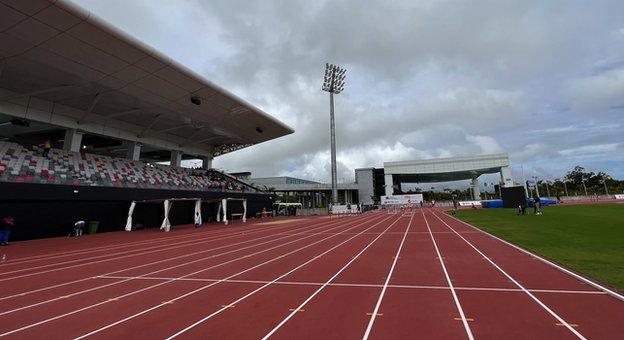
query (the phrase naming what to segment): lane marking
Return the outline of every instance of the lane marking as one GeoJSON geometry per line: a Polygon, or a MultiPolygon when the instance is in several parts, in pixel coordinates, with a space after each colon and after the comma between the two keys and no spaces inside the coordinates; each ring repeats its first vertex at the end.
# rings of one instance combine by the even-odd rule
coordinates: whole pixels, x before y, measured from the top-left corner
{"type": "MultiPolygon", "coordinates": [[[[176,301],[182,299],[223,282],[224,280],[229,279],[260,267],[315,245],[337,236],[338,235],[332,235],[299,248],[277,257],[273,258],[234,274],[226,278],[201,287],[192,291],[188,292],[173,299],[170,301],[176,301]]],[[[164,305],[157,305],[137,313],[124,318],[76,338],[75,340],[81,339],[92,335],[125,322],[134,318],[150,312],[163,306],[164,305]]],[[[363,219],[359,219],[349,222],[340,224],[337,226],[329,229],[343,227],[357,223],[355,226],[344,229],[346,231],[360,227],[371,222],[364,219],[364,223],[360,223],[363,219]]],[[[388,219],[388,217],[380,219],[378,222],[367,228],[364,231],[368,230],[388,219]]],[[[222,308],[210,315],[215,315],[226,309],[222,308]]],[[[229,304],[235,305],[243,299],[239,299],[229,304]]],[[[356,237],[354,236],[340,244],[343,244],[356,237]]],[[[311,236],[306,236],[298,240],[300,241],[311,236]]],[[[318,258],[318,256],[308,261],[310,262],[318,258]]],[[[194,275],[194,273],[192,273],[187,276],[194,275]]],[[[272,249],[268,249],[263,251],[267,251],[272,249]]],[[[190,325],[187,329],[191,329],[190,325]]],[[[284,246],[285,244],[279,245],[284,246]]]]}
{"type": "Polygon", "coordinates": [[[509,242],[494,235],[478,228],[463,221],[453,216],[448,216],[454,220],[472,228],[476,231],[482,233],[491,237],[513,248],[547,264],[589,285],[596,289],[600,290],[605,292],[611,296],[619,300],[624,301],[624,295],[618,293],[604,286],[586,278],[551,261],[509,242]]]}
{"type": "MultiPolygon", "coordinates": [[[[185,266],[217,257],[259,246],[288,238],[293,235],[281,237],[239,248],[204,257],[187,262],[146,273],[140,276],[131,278],[126,278],[120,281],[102,285],[83,290],[78,291],[68,295],[67,297],[79,295],[116,285],[136,279],[142,276],[150,275],[169,270],[185,266]]],[[[273,237],[272,235],[269,235],[249,240],[222,246],[177,257],[180,258],[189,256],[218,250],[263,239],[273,237]]],[[[0,316],[27,309],[43,305],[52,302],[56,301],[60,298],[54,298],[42,301],[10,310],[0,313],[0,316]]],[[[175,259],[171,258],[134,267],[133,269],[175,259]]],[[[322,223],[312,229],[316,229],[324,228],[333,223],[322,223]]],[[[345,225],[337,225],[339,226],[330,227],[326,230],[336,229],[345,225]]],[[[129,268],[109,273],[117,273],[129,270],[129,268]]],[[[308,229],[311,226],[305,226],[296,230],[308,229]]],[[[88,279],[78,280],[70,283],[80,282],[88,279]]],[[[108,274],[98,276],[98,278],[102,278],[108,274]]],[[[69,283],[65,283],[56,286],[56,287],[65,285],[69,283]]],[[[312,237],[314,235],[310,235],[304,238],[312,237]]],[[[46,289],[41,289],[37,291],[48,290],[46,289]]],[[[346,225],[352,224],[348,222],[346,225]]]]}
{"type": "Polygon", "coordinates": [[[236,306],[232,304],[228,304],[230,305],[221,305],[222,308],[233,308],[236,306]]]}
{"type": "MultiPolygon", "coordinates": [[[[320,254],[314,257],[285,273],[275,279],[251,292],[231,303],[237,303],[242,301],[254,294],[267,287],[282,278],[287,276],[310,263],[332,251],[354,239],[360,235],[354,235],[320,254]]],[[[193,324],[167,338],[169,340],[174,338],[184,333],[207,320],[220,313],[223,310],[218,310],[199,320],[193,324]]],[[[363,232],[371,229],[391,218],[387,217],[365,229],[363,232]]],[[[365,250],[384,234],[382,233],[378,236],[367,246],[363,249],[365,250]]],[[[295,309],[303,309],[304,305],[303,303],[295,309]]],[[[298,312],[292,311],[287,319],[298,312]]],[[[386,230],[387,230],[399,220],[395,220],[386,230]]],[[[352,258],[347,265],[355,261],[352,258]]],[[[345,265],[342,270],[346,269],[345,265]]],[[[318,292],[323,288],[319,288],[318,292]]],[[[352,227],[347,230],[353,229],[352,227]]],[[[240,275],[237,274],[233,276],[240,275]]]]}
{"type": "MultiPolygon", "coordinates": [[[[214,248],[195,252],[178,256],[172,257],[127,268],[103,274],[101,275],[107,275],[119,273],[140,268],[188,257],[212,251],[255,241],[266,238],[275,237],[274,235],[269,235],[250,240],[243,241],[214,248]]],[[[1,301],[17,297],[18,296],[22,296],[65,286],[90,280],[92,279],[88,277],[81,279],[79,279],[45,287],[11,295],[0,298],[1,301]]],[[[322,223],[319,225],[305,225],[297,228],[294,230],[309,230],[311,226],[313,231],[327,225],[331,225],[333,223],[322,223]]],[[[199,241],[193,244],[186,244],[193,246],[208,242],[215,240],[222,240],[229,237],[228,237],[209,239],[210,240],[199,241]]],[[[254,233],[260,233],[266,231],[270,231],[273,229],[278,229],[285,228],[285,226],[277,227],[267,228],[256,231],[251,231],[254,233]]],[[[94,290],[93,288],[75,293],[74,295],[82,294],[82,293],[94,290]]],[[[140,253],[143,254],[150,254],[155,252],[140,253]]],[[[330,228],[326,230],[332,230],[330,228]]]]}
{"type": "Polygon", "coordinates": [[[365,340],[369,338],[376,317],[383,315],[378,313],[384,296],[393,273],[397,262],[400,256],[402,250],[413,220],[413,213],[409,220],[408,225],[403,236],[400,244],[395,255],[392,263],[381,291],[370,319],[364,334],[362,338],[365,340]]]}
{"type": "Polygon", "coordinates": [[[572,323],[568,324],[557,323],[554,325],[559,326],[568,326],[576,328],[580,325],[572,323]]]}
{"type": "MultiPolygon", "coordinates": [[[[469,245],[478,253],[503,274],[517,286],[521,289],[532,299],[537,303],[552,316],[569,330],[580,339],[586,340],[586,338],[576,330],[568,324],[565,320],[546,305],[533,294],[529,291],[494,262],[463,236],[460,234],[455,234],[463,240],[469,245]]],[[[456,231],[451,226],[442,219],[434,212],[431,213],[451,230],[456,231]]]]}
{"type": "MultiPolygon", "coordinates": [[[[607,292],[592,290],[567,290],[545,289],[527,289],[532,292],[559,294],[572,294],[595,295],[607,295],[607,292]]],[[[226,280],[217,278],[181,278],[176,281],[207,282],[211,282],[220,281],[226,283],[239,283],[264,284],[271,281],[263,280],[242,280],[230,279],[226,280]]],[[[491,292],[525,292],[518,288],[477,287],[472,287],[455,286],[454,290],[480,291],[491,292]]],[[[451,289],[447,286],[421,285],[412,285],[388,284],[388,288],[407,289],[431,289],[440,290],[451,289]]],[[[330,283],[329,286],[361,288],[359,287],[374,288],[382,288],[383,284],[355,283],[330,283]]],[[[175,277],[149,277],[105,276],[101,278],[118,279],[155,280],[161,281],[170,280],[175,280],[175,277]]],[[[277,281],[273,284],[284,285],[294,285],[317,286],[324,285],[320,282],[277,281]]]]}
{"type": "MultiPolygon", "coordinates": [[[[455,317],[454,320],[458,321],[462,321],[462,318],[460,317],[455,317]]],[[[466,318],[466,321],[471,322],[475,320],[472,318],[466,318]]]]}
{"type": "MultiPolygon", "coordinates": [[[[96,307],[104,304],[106,302],[101,302],[88,306],[63,314],[59,315],[31,324],[0,334],[0,337],[11,334],[43,324],[96,307]]],[[[221,264],[199,270],[195,272],[182,276],[183,277],[187,277],[208,270],[245,258],[280,247],[285,245],[303,240],[313,236],[314,235],[309,235],[296,240],[291,241],[254,253],[228,261],[221,263],[221,264]]],[[[124,298],[133,295],[176,281],[178,278],[163,282],[134,291],[118,296],[116,298],[124,298]]],[[[148,310],[124,319],[113,324],[106,326],[88,334],[81,336],[80,338],[90,335],[137,316],[162,306],[162,304],[148,310]]],[[[290,252],[292,253],[306,248],[317,243],[336,236],[334,235],[308,245],[297,250],[290,252]]],[[[286,256],[282,255],[253,267],[250,270],[265,264],[271,262],[286,256]]],[[[201,288],[203,289],[217,284],[220,282],[216,282],[201,288]]],[[[174,301],[191,294],[189,293],[184,295],[170,301],[174,301]]],[[[329,228],[330,229],[344,227],[345,224],[330,228],[329,228]]],[[[350,230],[359,226],[360,225],[348,228],[345,230],[350,230]]],[[[353,223],[346,223],[347,226],[353,223]]],[[[196,290],[190,293],[198,291],[196,290]]]]}
{"type": "Polygon", "coordinates": [[[441,254],[434,237],[423,209],[421,209],[421,212],[426,224],[427,228],[430,232],[430,236],[432,241],[440,263],[442,267],[444,274],[453,297],[456,307],[458,310],[467,335],[469,340],[475,340],[465,315],[462,307],[460,303],[445,265],[441,254]]]}
{"type": "Polygon", "coordinates": [[[381,313],[369,313],[371,312],[365,314],[368,316],[373,316],[375,317],[382,316],[385,314],[381,313]]]}
{"type": "Polygon", "coordinates": [[[303,312],[306,310],[302,309],[291,309],[293,308],[289,309],[289,311],[294,312],[303,312]]]}
{"type": "MultiPolygon", "coordinates": [[[[175,249],[213,241],[217,241],[227,239],[238,236],[239,231],[214,235],[214,237],[199,240],[188,237],[189,239],[170,244],[150,245],[146,247],[139,247],[135,249],[130,249],[115,253],[109,253],[86,258],[84,257],[63,262],[46,264],[33,267],[18,269],[10,271],[2,271],[0,275],[5,275],[38,269],[45,268],[84,261],[90,261],[84,263],[56,268],[39,272],[31,273],[5,278],[0,278],[0,282],[36,275],[67,269],[74,268],[91,264],[100,263],[134,256],[160,252],[170,249],[175,249]],[[91,261],[94,259],[103,259],[96,261],[91,261]],[[112,255],[114,257],[105,258],[112,255]],[[116,255],[125,255],[120,257],[116,255]]],[[[271,231],[270,226],[260,231],[271,231]]],[[[86,255],[87,253],[77,255],[86,255]]]]}
{"type": "MultiPolygon", "coordinates": [[[[395,216],[395,220],[383,231],[374,239],[369,243],[353,258],[348,262],[339,270],[322,285],[296,308],[300,309],[302,308],[323,290],[330,283],[339,275],[350,265],[382,236],[400,220],[400,219],[395,216]]],[[[286,317],[277,325],[262,338],[264,340],[268,339],[271,336],[288,321],[294,316],[294,312],[292,312],[286,317]]]]}

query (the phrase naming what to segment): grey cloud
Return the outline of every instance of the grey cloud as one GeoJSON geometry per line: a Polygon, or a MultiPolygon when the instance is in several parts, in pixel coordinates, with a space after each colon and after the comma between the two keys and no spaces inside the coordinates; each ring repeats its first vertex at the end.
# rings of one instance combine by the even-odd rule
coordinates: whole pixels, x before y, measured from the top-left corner
{"type": "MultiPolygon", "coordinates": [[[[328,97],[320,89],[324,62],[334,62],[347,67],[347,89],[336,98],[340,177],[352,176],[354,167],[382,165],[383,161],[414,158],[426,158],[498,151],[508,151],[513,161],[538,169],[563,169],[585,161],[563,151],[590,145],[621,143],[620,129],[587,128],[624,125],[621,110],[613,109],[622,105],[622,61],[624,57],[624,1],[511,1],[488,0],[464,2],[450,1],[198,1],[111,1],[77,0],[77,2],[294,127],[295,134],[217,158],[214,165],[230,170],[250,170],[260,176],[286,174],[314,179],[329,179],[328,97]]],[[[604,165],[620,177],[624,176],[624,165],[614,167],[588,156],[595,166],[604,165]]]]}

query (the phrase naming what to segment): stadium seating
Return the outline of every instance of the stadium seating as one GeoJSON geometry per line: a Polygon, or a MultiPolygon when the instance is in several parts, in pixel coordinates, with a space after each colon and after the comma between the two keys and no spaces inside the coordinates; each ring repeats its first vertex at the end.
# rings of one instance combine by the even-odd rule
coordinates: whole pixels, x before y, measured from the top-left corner
{"type": "Polygon", "coordinates": [[[25,183],[62,184],[88,186],[107,186],[133,188],[144,188],[182,190],[240,191],[256,191],[251,187],[246,185],[227,175],[215,170],[191,169],[142,162],[93,154],[70,152],[57,149],[52,149],[47,157],[43,157],[42,149],[37,146],[28,148],[18,144],[9,142],[0,142],[0,181],[6,182],[25,183]]]}

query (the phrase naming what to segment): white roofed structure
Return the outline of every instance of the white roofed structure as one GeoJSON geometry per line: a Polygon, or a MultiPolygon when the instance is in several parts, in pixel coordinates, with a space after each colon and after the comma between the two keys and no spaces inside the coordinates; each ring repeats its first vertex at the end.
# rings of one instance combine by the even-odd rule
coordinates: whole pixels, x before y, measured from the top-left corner
{"type": "Polygon", "coordinates": [[[66,149],[74,151],[80,144],[80,136],[86,133],[135,143],[131,147],[149,146],[154,149],[171,151],[173,158],[183,154],[207,159],[292,133],[292,129],[263,111],[99,19],[91,13],[65,1],[30,0],[26,1],[0,0],[0,114],[67,130],[64,141],[66,149]]]}

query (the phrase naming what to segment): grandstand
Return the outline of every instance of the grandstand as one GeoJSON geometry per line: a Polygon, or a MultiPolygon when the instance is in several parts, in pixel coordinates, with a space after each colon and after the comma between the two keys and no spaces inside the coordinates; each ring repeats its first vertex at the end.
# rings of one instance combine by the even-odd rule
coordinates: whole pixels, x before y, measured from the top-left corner
{"type": "Polygon", "coordinates": [[[35,145],[30,149],[15,143],[5,142],[0,142],[0,181],[19,183],[61,184],[79,186],[106,186],[132,188],[186,190],[234,192],[241,192],[246,191],[257,192],[258,190],[223,173],[210,169],[188,169],[106,156],[63,151],[58,149],[52,149],[48,157],[42,156],[43,149],[35,145]]]}
{"type": "MultiPolygon", "coordinates": [[[[2,19],[0,23],[0,113],[0,205],[2,212],[15,215],[19,227],[12,234],[12,240],[63,235],[73,220],[82,219],[100,222],[100,230],[123,230],[131,201],[163,202],[168,199],[190,199],[173,204],[170,219],[173,225],[192,222],[194,199],[206,200],[201,208],[210,217],[217,213],[219,199],[246,200],[248,216],[272,204],[273,196],[211,167],[215,157],[292,133],[292,129],[256,107],[108,24],[89,12],[66,1],[0,1],[2,19]],[[201,159],[201,169],[182,169],[182,160],[201,159]],[[49,151],[41,148],[46,142],[50,145],[49,151]]],[[[133,219],[147,226],[160,226],[164,209],[162,204],[140,204],[133,219]]],[[[241,214],[241,209],[234,206],[227,209],[228,214],[241,214]]]]}

